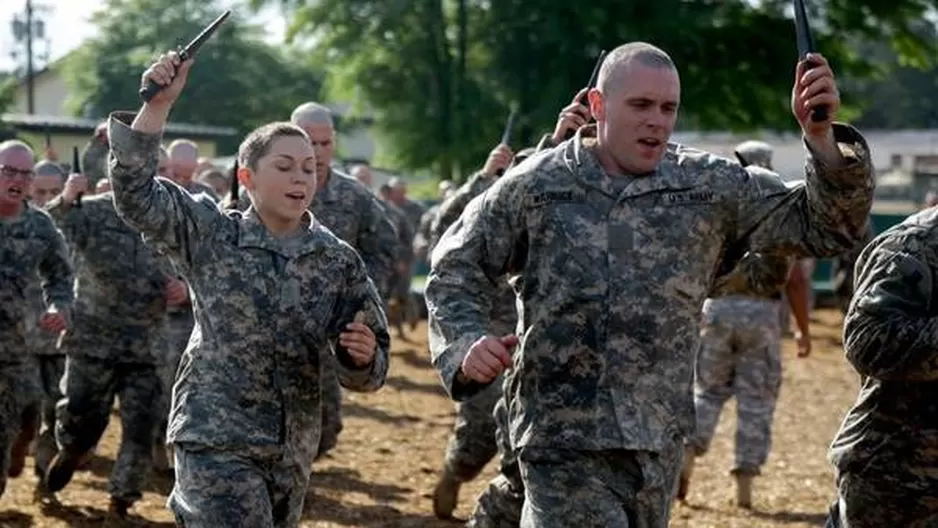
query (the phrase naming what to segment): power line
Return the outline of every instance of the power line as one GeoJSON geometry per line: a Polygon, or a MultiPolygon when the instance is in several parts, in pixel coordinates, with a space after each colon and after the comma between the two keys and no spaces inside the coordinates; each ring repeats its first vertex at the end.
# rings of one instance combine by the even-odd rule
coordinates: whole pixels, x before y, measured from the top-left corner
{"type": "Polygon", "coordinates": [[[26,0],[25,8],[22,13],[15,14],[11,22],[11,31],[14,41],[14,48],[11,54],[14,62],[25,61],[25,66],[17,69],[17,74],[25,80],[27,93],[27,114],[35,114],[35,89],[34,85],[37,61],[47,62],[49,55],[49,40],[43,15],[49,12],[50,8],[46,5],[36,4],[31,0],[26,0]],[[40,53],[36,53],[36,44],[41,42],[45,44],[45,49],[40,53]],[[25,47],[25,54],[19,49],[25,47]]]}

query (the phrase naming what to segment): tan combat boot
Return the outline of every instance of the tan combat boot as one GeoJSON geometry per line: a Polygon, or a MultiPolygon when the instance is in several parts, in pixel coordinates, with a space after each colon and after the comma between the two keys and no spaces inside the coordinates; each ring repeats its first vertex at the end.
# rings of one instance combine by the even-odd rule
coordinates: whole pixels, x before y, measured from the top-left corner
{"type": "Polygon", "coordinates": [[[737,483],[737,505],[742,508],[747,509],[751,509],[752,505],[752,484],[754,479],[754,475],[745,473],[738,473],[735,475],[737,483]]]}
{"type": "Polygon", "coordinates": [[[695,464],[696,454],[696,450],[689,446],[685,446],[684,451],[684,461],[678,484],[676,496],[678,500],[685,501],[689,489],[689,485],[695,464]]]}
{"type": "Polygon", "coordinates": [[[442,520],[451,519],[458,502],[458,496],[461,485],[461,483],[450,471],[444,470],[433,492],[433,510],[436,517],[442,520]]]}

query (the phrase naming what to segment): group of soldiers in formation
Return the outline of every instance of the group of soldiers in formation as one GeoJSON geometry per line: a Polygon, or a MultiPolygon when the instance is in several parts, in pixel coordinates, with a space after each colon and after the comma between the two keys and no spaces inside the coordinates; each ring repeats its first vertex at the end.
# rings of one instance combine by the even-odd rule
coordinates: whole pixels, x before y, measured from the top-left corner
{"type": "Polygon", "coordinates": [[[261,126],[243,140],[231,175],[207,166],[192,141],[178,140],[163,148],[163,128],[194,64],[169,51],[145,71],[141,80],[163,88],[137,112],[113,112],[85,149],[83,174],[70,174],[17,140],[0,144],[0,486],[23,471],[32,443],[41,500],[53,500],[87,461],[106,428],[115,397],[119,399],[123,435],[109,482],[112,515],[126,517],[151,470],[168,470],[166,445],[171,446],[174,486],[167,503],[180,527],[298,526],[314,462],[335,446],[342,428],[341,390],[377,391],[386,380],[389,358],[389,314],[400,332],[417,317],[409,290],[415,261],[431,260],[425,292],[431,360],[458,411],[432,508],[441,519],[453,515],[460,489],[498,455],[498,474],[477,499],[469,527],[667,527],[672,504],[691,490],[694,461],[708,450],[724,402],[735,396],[739,415],[734,468],[739,506],[752,507],[752,484],[770,451],[772,420],[781,382],[782,305],[790,303],[799,357],[810,355],[809,278],[797,259],[835,257],[856,261],[856,289],[845,309],[845,355],[863,378],[860,396],[831,447],[838,485],[830,527],[938,526],[934,448],[938,443],[938,406],[931,395],[937,375],[936,212],[930,207],[872,240],[869,220],[874,187],[869,148],[858,130],[835,121],[840,100],[832,70],[819,54],[797,63],[791,102],[807,151],[804,180],[786,184],[771,169],[771,147],[755,141],[737,147],[738,162],[670,142],[680,103],[680,78],[671,57],[655,46],[634,41],[606,55],[595,88],[582,90],[560,111],[554,131],[519,153],[500,143],[463,186],[440,185],[441,204],[427,210],[407,198],[404,182],[393,181],[374,194],[372,174],[364,164],[347,176],[332,166],[335,133],[329,109],[314,102],[299,106],[287,120],[261,126]],[[827,116],[811,117],[823,105],[827,116]]]}

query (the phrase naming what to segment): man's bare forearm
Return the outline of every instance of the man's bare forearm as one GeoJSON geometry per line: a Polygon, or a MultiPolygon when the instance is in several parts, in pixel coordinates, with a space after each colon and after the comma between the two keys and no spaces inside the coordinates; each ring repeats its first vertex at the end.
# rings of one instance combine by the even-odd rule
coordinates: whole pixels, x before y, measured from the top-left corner
{"type": "Polygon", "coordinates": [[[167,122],[171,107],[169,104],[156,105],[145,103],[136,116],[131,126],[131,129],[137,131],[149,134],[161,134],[167,122]]]}

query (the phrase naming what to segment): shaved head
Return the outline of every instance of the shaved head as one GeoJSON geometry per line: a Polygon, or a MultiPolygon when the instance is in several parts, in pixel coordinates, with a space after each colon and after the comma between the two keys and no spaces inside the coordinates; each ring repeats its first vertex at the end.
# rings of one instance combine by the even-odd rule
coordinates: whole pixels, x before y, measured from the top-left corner
{"type": "Polygon", "coordinates": [[[165,147],[161,146],[158,164],[158,175],[169,180],[173,180],[173,174],[168,151],[165,147]]]}
{"type": "Polygon", "coordinates": [[[291,114],[290,121],[294,124],[303,127],[306,125],[327,125],[334,129],[334,122],[332,112],[326,106],[313,102],[307,102],[297,107],[291,114]]]}
{"type": "Polygon", "coordinates": [[[7,140],[0,143],[0,155],[9,155],[14,154],[19,155],[28,154],[30,158],[34,158],[34,153],[31,147],[30,147],[25,143],[19,140],[7,140]]]}
{"type": "Polygon", "coordinates": [[[170,163],[172,168],[174,181],[184,187],[190,183],[198,167],[199,151],[197,144],[190,140],[184,139],[178,139],[169,144],[168,151],[170,163]]]}
{"type": "Polygon", "coordinates": [[[48,160],[43,160],[36,164],[35,169],[35,175],[31,184],[29,193],[31,201],[36,205],[41,207],[45,205],[48,201],[57,196],[62,192],[66,176],[64,170],[58,164],[48,160]]]}
{"type": "Polygon", "coordinates": [[[667,144],[676,124],[680,102],[680,78],[672,59],[661,49],[645,42],[631,42],[618,47],[608,54],[600,68],[596,88],[589,91],[590,111],[596,121],[595,127],[599,161],[607,173],[614,175],[646,175],[654,172],[667,151],[667,144]]]}
{"type": "Polygon", "coordinates": [[[0,177],[0,216],[7,218],[19,215],[28,196],[34,175],[34,152],[27,144],[17,140],[9,140],[0,143],[0,166],[2,166],[2,177],[0,177]]]}
{"type": "Polygon", "coordinates": [[[198,164],[199,160],[199,149],[197,144],[191,140],[183,139],[177,139],[169,144],[168,151],[170,158],[193,158],[198,164]]]}
{"type": "Polygon", "coordinates": [[[398,205],[403,205],[407,200],[407,183],[402,178],[394,177],[388,182],[390,189],[389,197],[392,202],[398,205]]]}
{"type": "Polygon", "coordinates": [[[212,187],[219,196],[224,196],[228,194],[230,189],[230,182],[228,176],[223,172],[221,170],[212,168],[208,170],[200,172],[197,177],[198,181],[203,183],[212,187]]]}
{"type": "Polygon", "coordinates": [[[934,191],[929,191],[925,197],[925,207],[932,207],[938,204],[938,192],[934,191]]]}
{"type": "Polygon", "coordinates": [[[65,173],[61,166],[54,162],[47,160],[42,160],[35,165],[36,176],[57,176],[64,179],[65,177],[65,173]]]}
{"type": "Polygon", "coordinates": [[[317,185],[320,190],[329,182],[335,143],[335,130],[332,112],[325,106],[314,102],[307,102],[297,107],[291,115],[290,122],[300,128],[306,133],[315,152],[317,168],[317,185]]]}
{"type": "Polygon", "coordinates": [[[8,140],[0,143],[0,165],[7,166],[20,171],[32,171],[35,165],[34,156],[34,151],[25,143],[19,140],[8,140]]]}
{"type": "Polygon", "coordinates": [[[627,83],[629,66],[636,63],[646,67],[677,70],[673,61],[667,53],[656,46],[643,42],[631,42],[618,47],[608,54],[601,65],[597,80],[597,88],[604,94],[611,94],[627,83]]]}

